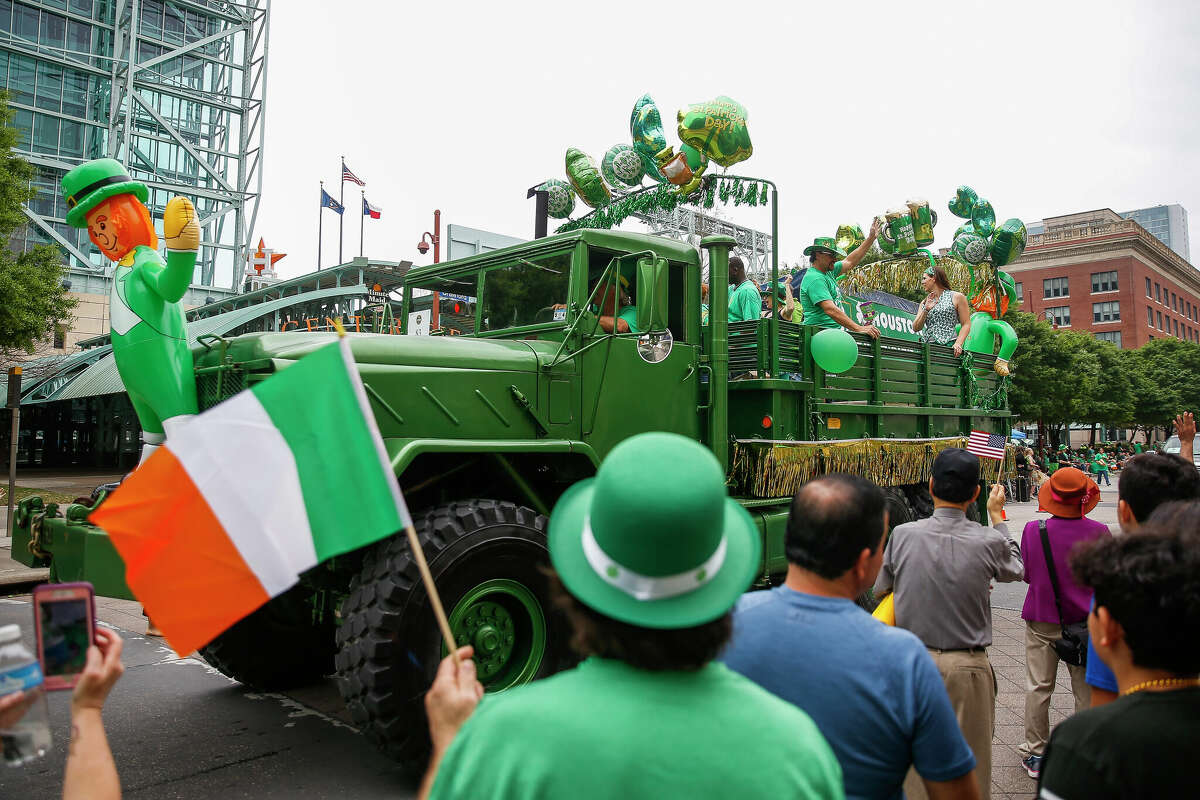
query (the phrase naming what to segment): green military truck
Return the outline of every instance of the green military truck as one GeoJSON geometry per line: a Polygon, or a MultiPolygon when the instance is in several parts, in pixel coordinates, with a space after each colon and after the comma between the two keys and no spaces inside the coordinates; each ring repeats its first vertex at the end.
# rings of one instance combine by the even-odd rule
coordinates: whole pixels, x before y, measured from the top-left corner
{"type": "MultiPolygon", "coordinates": [[[[760,585],[780,581],[786,569],[783,542],[790,497],[804,480],[829,471],[850,471],[871,477],[887,488],[892,524],[930,514],[929,466],[938,449],[961,444],[969,430],[1010,431],[1003,386],[992,371],[955,357],[950,349],[894,338],[856,337],[858,362],[844,374],[825,374],[809,355],[815,329],[774,319],[728,324],[726,282],[713,280],[711,323],[701,326],[702,251],[675,240],[633,233],[580,230],[409,272],[402,319],[407,320],[416,289],[459,297],[458,336],[352,335],[351,346],[383,437],[459,642],[474,644],[481,682],[496,693],[551,673],[572,663],[563,623],[549,603],[545,575],[547,518],[559,495],[575,481],[590,476],[615,444],[642,431],[671,431],[704,443],[727,469],[729,491],[751,512],[764,538],[760,585]],[[626,297],[633,333],[605,331],[608,297],[626,297]]],[[[201,651],[220,672],[254,687],[276,689],[334,673],[352,718],[376,744],[400,760],[419,760],[427,744],[421,699],[444,652],[426,594],[402,534],[323,564],[304,575],[301,584],[244,619],[201,651]]],[[[129,597],[121,562],[102,531],[86,522],[89,506],[46,507],[35,497],[20,504],[13,552],[30,564],[49,565],[53,581],[91,580],[102,594],[129,597]]],[[[205,340],[194,352],[201,407],[210,407],[330,341],[324,333],[284,332],[205,340]]],[[[714,276],[725,274],[733,238],[715,236],[700,243],[714,276]]],[[[330,496],[326,501],[344,507],[346,525],[355,524],[355,497],[330,496]]]]}

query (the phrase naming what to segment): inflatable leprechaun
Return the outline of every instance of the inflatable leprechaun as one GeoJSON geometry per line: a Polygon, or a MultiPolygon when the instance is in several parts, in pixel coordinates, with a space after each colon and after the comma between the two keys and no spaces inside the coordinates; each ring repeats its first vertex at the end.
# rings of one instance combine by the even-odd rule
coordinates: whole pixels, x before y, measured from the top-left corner
{"type": "Polygon", "coordinates": [[[191,355],[187,344],[185,318],[181,300],[191,281],[198,250],[200,233],[193,204],[184,197],[172,197],[165,209],[163,227],[167,253],[165,260],[157,250],[158,240],[147,208],[148,190],[144,184],[131,179],[117,160],[99,159],[78,166],[62,178],[62,190],[69,209],[65,220],[73,227],[88,229],[89,239],[116,265],[110,298],[111,337],[117,368],[142,426],[144,446],[140,457],[143,462],[165,439],[172,429],[197,413],[197,400],[191,355]]]}

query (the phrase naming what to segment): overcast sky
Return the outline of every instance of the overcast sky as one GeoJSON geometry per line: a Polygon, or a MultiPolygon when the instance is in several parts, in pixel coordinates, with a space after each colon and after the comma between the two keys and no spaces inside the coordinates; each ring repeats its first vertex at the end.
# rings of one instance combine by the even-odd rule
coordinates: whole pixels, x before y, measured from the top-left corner
{"type": "MultiPolygon", "coordinates": [[[[677,145],[675,111],[724,93],[745,105],[755,154],[733,171],[772,178],[780,187],[780,260],[794,262],[815,235],[832,235],[840,222],[860,223],[911,196],[924,196],[940,212],[936,246],[947,246],[958,223],[945,212],[946,201],[961,182],[992,201],[998,217],[1032,220],[1107,206],[1119,211],[1164,203],[1182,203],[1200,230],[1200,103],[1200,7],[1190,2],[828,2],[598,2],[496,3],[276,0],[270,32],[264,196],[255,235],[289,256],[277,266],[287,278],[316,268],[319,180],[337,197],[340,155],[366,184],[367,199],[384,209],[382,220],[366,220],[366,254],[375,259],[429,263],[414,247],[440,207],[443,221],[531,238],[534,208],[525,191],[544,178],[563,177],[565,149],[578,146],[599,162],[608,146],[629,141],[628,120],[635,99],[650,92],[662,112],[669,143],[677,145]]],[[[359,186],[346,184],[345,260],[359,252],[359,186]]],[[[325,211],[324,265],[337,261],[337,216],[325,211]]],[[[769,231],[769,214],[730,206],[729,219],[769,231]]]]}

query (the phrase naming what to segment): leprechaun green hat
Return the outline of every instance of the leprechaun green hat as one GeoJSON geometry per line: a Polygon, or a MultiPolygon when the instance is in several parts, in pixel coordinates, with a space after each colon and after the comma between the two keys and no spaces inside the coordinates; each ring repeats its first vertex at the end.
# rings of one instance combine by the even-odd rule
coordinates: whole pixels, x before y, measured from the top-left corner
{"type": "Polygon", "coordinates": [[[745,509],[727,496],[723,472],[711,452],[695,441],[672,433],[657,432],[635,435],[616,446],[605,459],[595,477],[578,482],[564,493],[554,508],[549,523],[550,559],[566,589],[578,600],[599,613],[628,624],[657,629],[686,628],[722,617],[748,588],[758,569],[761,551],[757,529],[745,509]]]}
{"type": "Polygon", "coordinates": [[[148,189],[143,183],[132,180],[118,160],[104,158],[87,162],[71,170],[64,175],[61,182],[63,194],[69,209],[65,221],[74,228],[87,228],[86,214],[105,199],[119,194],[132,193],[144,204],[148,199],[148,189]]]}
{"type": "Polygon", "coordinates": [[[829,252],[840,258],[846,258],[846,253],[840,250],[836,245],[835,239],[831,237],[816,237],[812,245],[806,247],[803,253],[806,256],[811,256],[814,251],[824,251],[829,252]]]}

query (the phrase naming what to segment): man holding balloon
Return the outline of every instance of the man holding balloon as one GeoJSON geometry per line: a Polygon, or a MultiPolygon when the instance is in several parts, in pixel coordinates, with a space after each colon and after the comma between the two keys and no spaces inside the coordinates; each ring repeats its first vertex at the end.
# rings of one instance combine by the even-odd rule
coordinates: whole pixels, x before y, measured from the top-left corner
{"type": "Polygon", "coordinates": [[[838,250],[833,238],[817,237],[813,244],[804,250],[804,255],[812,257],[812,265],[803,278],[800,290],[800,304],[803,309],[803,324],[826,328],[842,327],[852,332],[863,333],[875,338],[879,337],[879,331],[873,324],[860,325],[850,318],[840,306],[841,293],[836,280],[856,268],[869,251],[878,234],[879,225],[876,219],[862,243],[847,255],[838,250]]]}

